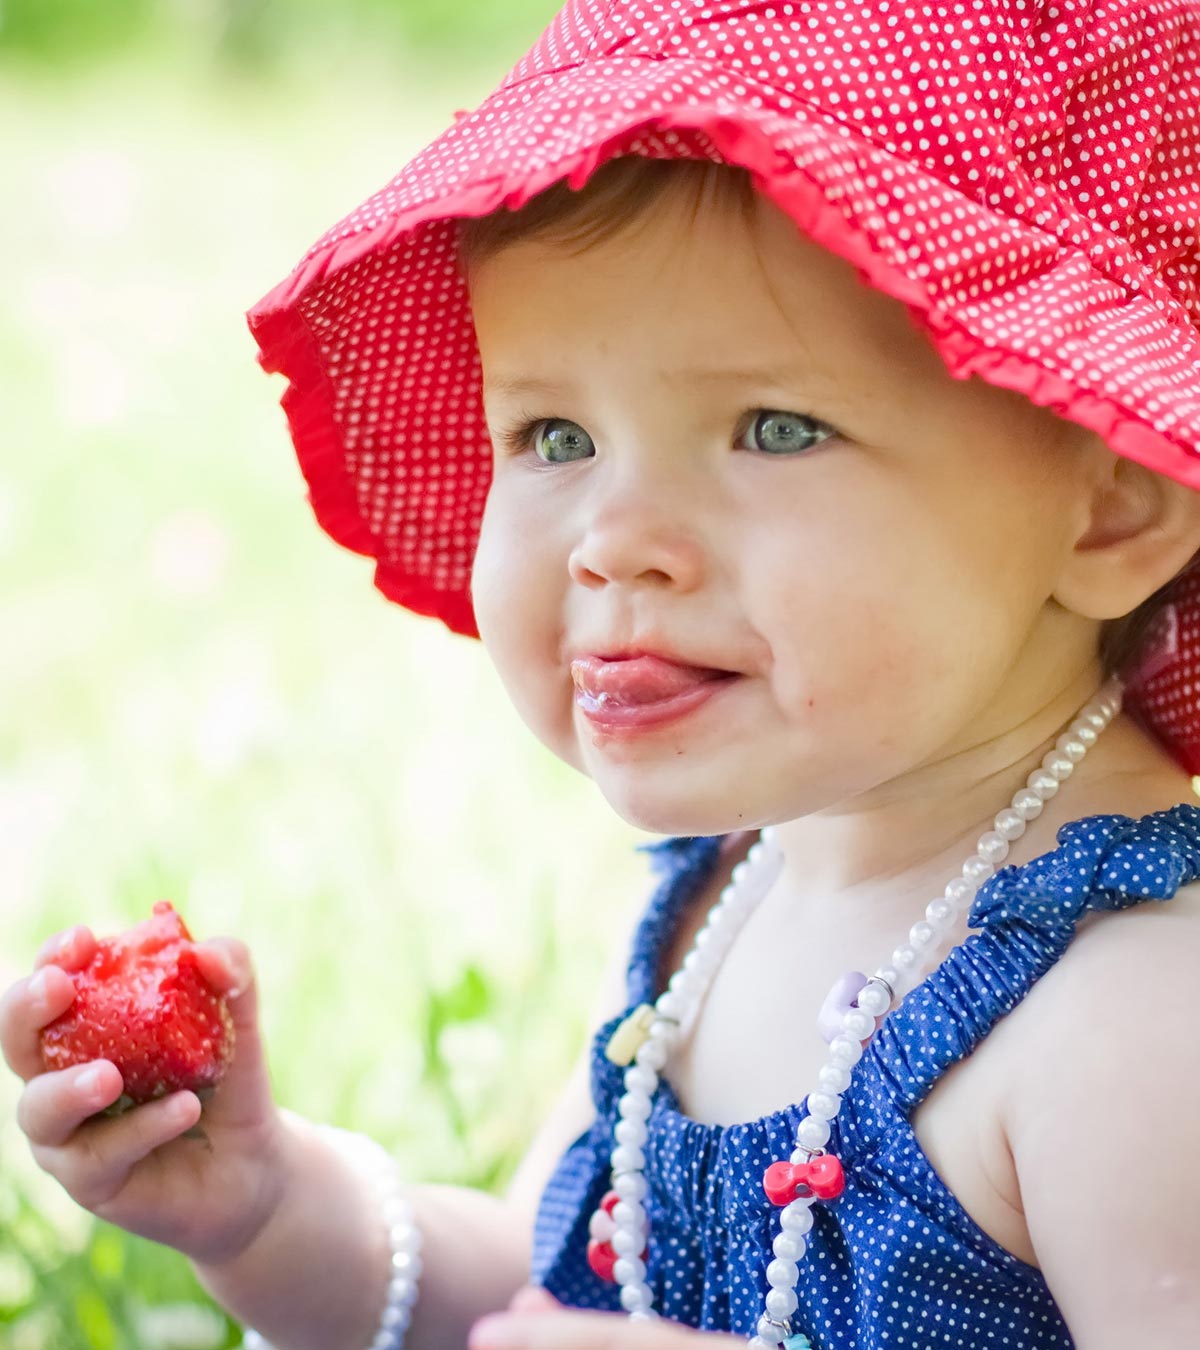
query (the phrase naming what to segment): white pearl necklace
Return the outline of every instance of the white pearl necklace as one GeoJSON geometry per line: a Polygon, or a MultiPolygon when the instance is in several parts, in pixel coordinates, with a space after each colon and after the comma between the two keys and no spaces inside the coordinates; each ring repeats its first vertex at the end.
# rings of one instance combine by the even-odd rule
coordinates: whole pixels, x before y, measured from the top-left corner
{"type": "MultiPolygon", "coordinates": [[[[647,1124],[660,1075],[670,1055],[691,1030],[718,967],[743,926],[776,881],[784,858],[769,826],[737,866],[682,963],[652,1008],[645,1004],[628,1017],[610,1040],[609,1058],[631,1065],[626,1069],[611,1161],[614,1199],[592,1216],[589,1247],[605,1246],[613,1257],[612,1276],[620,1287],[620,1303],[634,1320],[657,1317],[645,1276],[649,1229],[644,1203],[648,1188],[644,1173],[647,1124]]],[[[980,840],[975,851],[890,956],[863,987],[841,1020],[841,1032],[830,1041],[828,1060],[818,1073],[818,1087],[807,1096],[808,1114],[799,1125],[790,1164],[804,1164],[822,1156],[854,1069],[880,1018],[892,1007],[900,975],[920,970],[959,916],[970,908],[976,892],[1055,793],[1121,707],[1122,682],[1114,677],[1087,703],[980,840]]],[[[789,1319],[799,1306],[795,1288],[817,1197],[802,1181],[791,1201],[781,1206],[781,1226],[766,1273],[770,1287],[751,1347],[807,1347],[806,1337],[794,1335],[789,1319]]],[[[832,1157],[826,1165],[840,1177],[840,1164],[832,1157]]]]}

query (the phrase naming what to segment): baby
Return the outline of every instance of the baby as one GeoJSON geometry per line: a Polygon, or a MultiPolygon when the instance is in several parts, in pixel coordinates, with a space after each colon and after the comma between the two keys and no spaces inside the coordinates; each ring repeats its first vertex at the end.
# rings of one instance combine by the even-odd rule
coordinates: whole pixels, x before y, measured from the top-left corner
{"type": "Polygon", "coordinates": [[[27,1085],[17,1111],[38,1163],[94,1214],[188,1254],[212,1295],[279,1349],[678,1350],[721,1342],[823,1349],[1194,1347],[1200,1318],[1200,1180],[1191,1157],[1200,1093],[1190,1032],[1200,922],[1200,709],[1200,427],[1199,6],[1176,0],[1155,4],[744,5],[584,0],[568,6],[500,88],[317,245],[250,317],[266,366],[290,377],[285,403],[317,517],[338,542],[372,556],[386,596],[482,641],[517,711],[543,745],[591,778],[623,821],[667,838],[646,848],[660,879],[597,1000],[598,1030],[505,1196],[398,1182],[367,1144],[275,1106],[264,1066],[250,953],[232,937],[204,944],[207,976],[235,1009],[238,1057],[204,1114],[211,1154],[182,1139],[201,1107],[185,1092],[108,1121],[91,1119],[122,1090],[113,1064],[84,1092],[76,1071],[41,1073],[37,1031],[70,1004],[69,971],[93,949],[84,926],[51,943],[0,1003],[0,1047],[27,1085]]]}

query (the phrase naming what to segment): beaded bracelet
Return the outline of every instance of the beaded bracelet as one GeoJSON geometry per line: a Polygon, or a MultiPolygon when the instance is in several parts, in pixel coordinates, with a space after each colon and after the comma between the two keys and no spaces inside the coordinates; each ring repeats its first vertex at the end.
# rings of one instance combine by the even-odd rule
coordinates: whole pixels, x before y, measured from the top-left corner
{"type": "MultiPolygon", "coordinates": [[[[379,1189],[382,1216],[388,1229],[392,1272],[380,1324],[368,1350],[402,1350],[418,1291],[418,1281],[422,1271],[421,1238],[412,1207],[406,1196],[393,1160],[386,1150],[372,1138],[331,1125],[317,1124],[316,1128],[354,1164],[371,1175],[379,1189]]],[[[251,1328],[245,1328],[241,1350],[275,1350],[264,1338],[251,1328]]]]}

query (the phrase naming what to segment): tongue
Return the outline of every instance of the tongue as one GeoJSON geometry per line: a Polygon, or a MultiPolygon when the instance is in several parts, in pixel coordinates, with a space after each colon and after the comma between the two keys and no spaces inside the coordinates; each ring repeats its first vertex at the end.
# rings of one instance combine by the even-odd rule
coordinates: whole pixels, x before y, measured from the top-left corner
{"type": "Polygon", "coordinates": [[[677,696],[701,683],[721,677],[725,672],[673,664],[654,657],[640,657],[635,659],[616,662],[598,662],[591,672],[590,689],[595,695],[607,694],[610,699],[626,703],[641,703],[662,701],[677,696]]]}

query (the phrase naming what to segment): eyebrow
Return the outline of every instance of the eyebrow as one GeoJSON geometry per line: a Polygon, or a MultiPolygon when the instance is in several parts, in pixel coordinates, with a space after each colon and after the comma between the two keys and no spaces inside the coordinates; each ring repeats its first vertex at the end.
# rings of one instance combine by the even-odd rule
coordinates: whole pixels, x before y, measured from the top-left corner
{"type": "MultiPolygon", "coordinates": [[[[747,385],[752,384],[772,384],[778,386],[802,382],[806,378],[795,369],[749,368],[732,368],[721,366],[708,368],[683,368],[668,372],[662,378],[666,384],[696,387],[717,384],[747,385]]],[[[499,375],[485,382],[484,389],[486,394],[512,396],[556,396],[570,391],[572,384],[528,377],[499,375]]],[[[810,383],[816,378],[816,372],[810,372],[807,378],[810,383]]]]}

